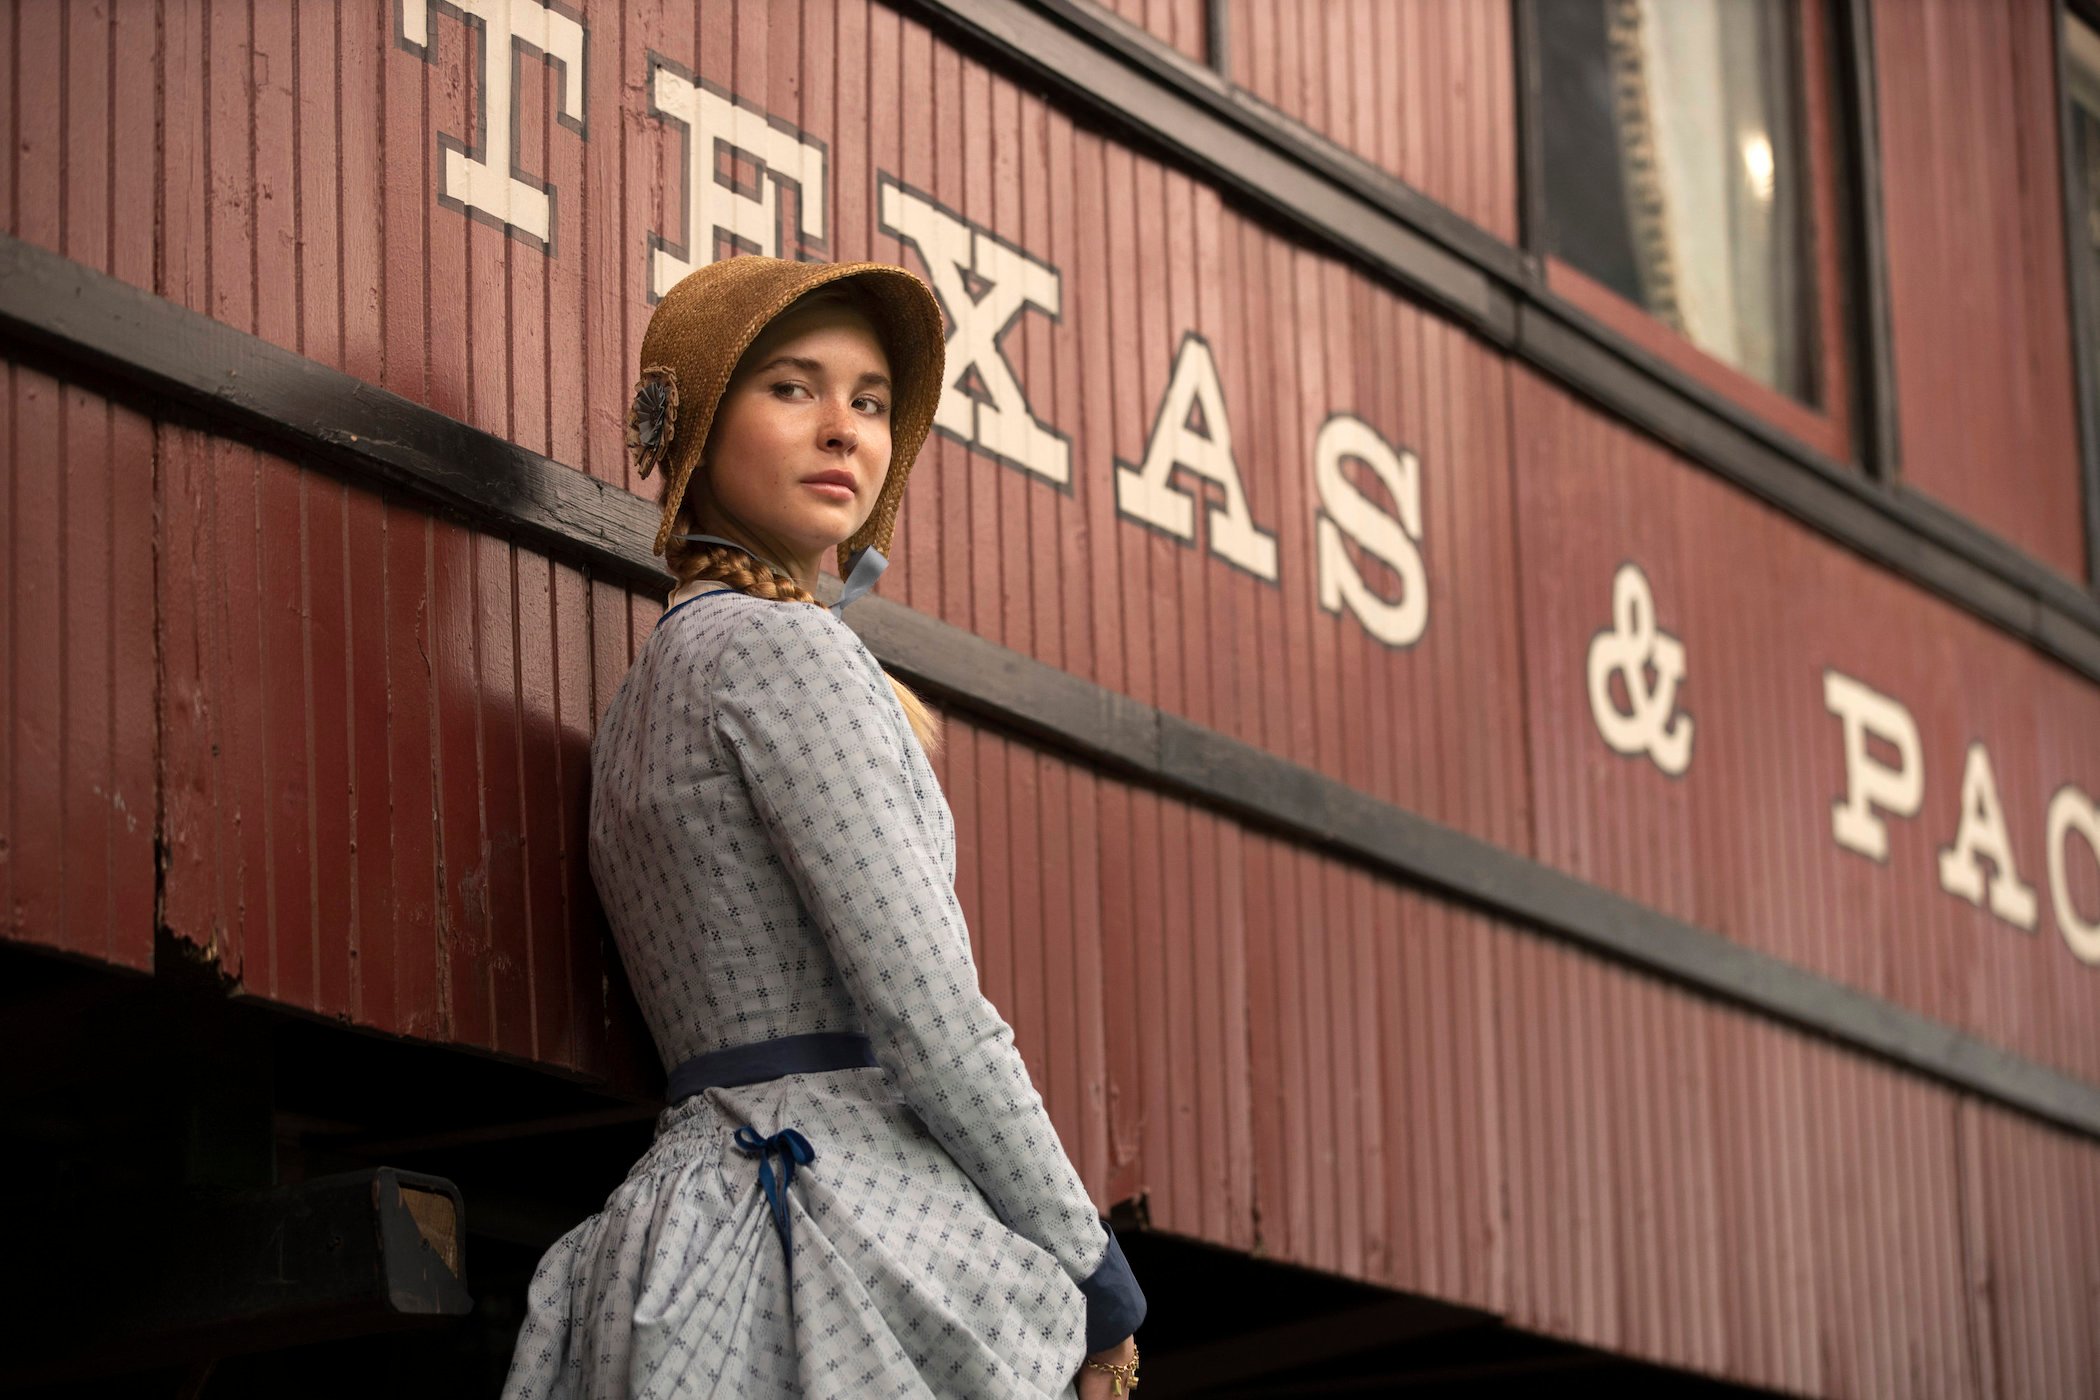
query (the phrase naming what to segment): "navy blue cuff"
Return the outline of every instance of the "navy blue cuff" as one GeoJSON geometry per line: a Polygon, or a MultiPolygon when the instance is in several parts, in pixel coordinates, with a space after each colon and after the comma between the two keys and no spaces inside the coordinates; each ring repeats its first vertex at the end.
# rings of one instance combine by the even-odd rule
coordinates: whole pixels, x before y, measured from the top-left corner
{"type": "Polygon", "coordinates": [[[1146,1314],[1146,1300],[1133,1275],[1113,1230],[1104,1218],[1102,1223],[1108,1238],[1108,1249],[1096,1270],[1079,1285],[1087,1303],[1086,1350],[1091,1354],[1111,1348],[1136,1331],[1146,1314]]]}

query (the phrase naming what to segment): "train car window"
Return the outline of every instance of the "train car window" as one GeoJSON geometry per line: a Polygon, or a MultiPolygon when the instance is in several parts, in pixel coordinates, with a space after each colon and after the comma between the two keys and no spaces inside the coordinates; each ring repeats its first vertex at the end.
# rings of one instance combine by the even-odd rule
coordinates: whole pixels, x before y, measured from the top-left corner
{"type": "Polygon", "coordinates": [[[1533,246],[1546,255],[1549,288],[1694,375],[1721,387],[1816,446],[1848,456],[1832,223],[1825,140],[1830,124],[1822,66],[1822,6],[1814,0],[1542,0],[1531,7],[1539,86],[1538,121],[1543,218],[1533,246]]]}
{"type": "Polygon", "coordinates": [[[1606,1],[1540,7],[1549,249],[1730,364],[1795,397],[1811,398],[1807,286],[1813,275],[1802,257],[1802,175],[1787,7],[1762,0],[1606,1]]]}
{"type": "Polygon", "coordinates": [[[2072,284],[2085,292],[2076,311],[2087,394],[2100,399],[2100,307],[2093,303],[2100,290],[2100,32],[2075,16],[2066,15],[2063,71],[2068,110],[2069,168],[2070,188],[2066,193],[2072,212],[2070,257],[2076,262],[2072,284]]]}

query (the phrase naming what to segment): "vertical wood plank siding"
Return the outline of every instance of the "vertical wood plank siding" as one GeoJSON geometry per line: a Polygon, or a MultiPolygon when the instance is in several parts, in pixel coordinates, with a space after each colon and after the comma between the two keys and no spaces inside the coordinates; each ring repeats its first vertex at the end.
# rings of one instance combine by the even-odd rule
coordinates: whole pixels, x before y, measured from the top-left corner
{"type": "Polygon", "coordinates": [[[564,565],[199,430],[162,425],[156,467],[175,555],[164,560],[161,584],[167,812],[166,922],[255,994],[395,1032],[472,1044],[605,1076],[631,1073],[644,1043],[601,989],[610,951],[588,879],[583,842],[589,733],[629,663],[629,598],[564,565]]]}
{"type": "Polygon", "coordinates": [[[2086,579],[2085,545],[2057,121],[2058,84],[2054,7],[2020,0],[1876,0],[1873,17],[1896,384],[1901,420],[1903,481],[2074,579],[2086,579]]]}
{"type": "Polygon", "coordinates": [[[1104,0],[1104,8],[1198,63],[1211,63],[1207,36],[1208,10],[1217,0],[1104,0]]]}
{"type": "Polygon", "coordinates": [[[1743,1012],[1723,1007],[1178,802],[1071,766],[1066,760],[954,717],[942,776],[975,839],[965,886],[988,963],[1008,969],[1073,967],[1105,948],[1108,985],[1051,971],[1038,990],[995,990],[1065,1139],[1074,1147],[1091,1188],[1106,1200],[1143,1192],[1155,1227],[1497,1311],[1528,1328],[1763,1385],[1820,1395],[2082,1393],[2098,1355],[2070,1314],[2092,1287],[2094,1170],[2090,1145],[1743,1012]],[[1096,852],[1030,872],[1040,908],[995,914],[1022,865],[1069,836],[1043,834],[1066,821],[1095,831],[1096,852]],[[1984,1381],[1970,1327],[1997,1329],[2028,1353],[1984,1381]],[[1103,1006],[1106,1023],[1070,1031],[1066,1002],[1103,1006]],[[1177,905],[1210,923],[1207,940],[1174,927],[1177,905]],[[1059,1058],[1073,1060],[1084,1093],[1063,1093],[1059,1058]],[[1050,805],[1050,794],[1091,789],[1095,805],[1050,805]],[[1135,1123],[1115,1126],[1117,1099],[1144,1106],[1135,1123]]]}
{"type": "MultiPolygon", "coordinates": [[[[0,4],[5,231],[629,491],[623,405],[649,311],[649,236],[689,243],[681,134],[649,109],[651,53],[825,149],[825,256],[924,264],[881,214],[893,181],[1057,269],[1060,312],[1024,311],[999,342],[1034,416],[1069,441],[1070,480],[1058,485],[938,433],[921,457],[884,594],[922,613],[1455,829],[2086,1080],[2100,1079],[2100,982],[2051,924],[2042,813],[2061,786],[2100,790],[2100,699],[2091,683],[1733,488],[1349,266],[1019,83],[912,14],[861,1],[586,4],[585,133],[557,119],[563,75],[534,57],[516,62],[517,165],[554,190],[553,252],[439,201],[441,154],[483,120],[480,65],[458,14],[435,8],[424,53],[403,41],[397,2],[0,4]],[[1402,647],[1321,606],[1312,443],[1343,412],[1420,459],[1427,630],[1402,647]],[[1116,468],[1141,461],[1188,335],[1212,354],[1251,518],[1278,546],[1273,582],[1118,511],[1116,468]],[[1587,701],[1587,663],[1627,561],[1651,586],[1654,623],[1689,653],[1679,704],[1698,727],[1688,776],[1610,750],[1587,701]],[[1928,782],[1917,818],[1892,818],[1885,862],[1837,846],[1829,812],[1845,790],[1843,730],[1821,690],[1832,669],[1899,699],[1916,719],[1928,782]],[[1941,890],[1937,863],[1960,823],[1964,754],[1986,746],[2020,875],[2043,903],[2037,929],[2020,930],[1941,890]]],[[[1527,1329],[1760,1385],[1825,1396],[2078,1394],[2100,1387],[2087,1306],[2100,1282],[2100,1146],[957,713],[938,767],[959,823],[962,898],[985,979],[1092,1190],[1103,1203],[1143,1196],[1155,1227],[1496,1312],[1527,1329]]],[[[156,923],[250,994],[386,1032],[466,1044],[647,1093],[658,1073],[595,903],[582,848],[591,730],[660,611],[657,599],[558,558],[43,366],[11,346],[0,435],[8,461],[0,706],[7,938],[150,970],[156,923]]],[[[2046,6],[1888,3],[1875,9],[1906,480],[2068,573],[2081,555],[2046,6]]],[[[1225,13],[1230,80],[1505,239],[1516,224],[1509,7],[1498,0],[1324,6],[1234,0],[1225,13]]],[[[1191,0],[1117,0],[1119,14],[1203,61],[1205,8],[1191,0]]],[[[2074,850],[2065,876],[2077,910],[2100,911],[2100,871],[2074,850]]],[[[1401,577],[1352,542],[1346,557],[1387,598],[1401,577]]],[[[1388,514],[1399,508],[1375,474],[1349,462],[1346,479],[1388,514]]]]}
{"type": "MultiPolygon", "coordinates": [[[[0,882],[7,937],[126,967],[152,966],[157,747],[153,706],[154,602],[152,424],[83,386],[10,362],[4,391],[7,476],[0,573],[6,622],[1,642],[0,781],[8,794],[0,831],[0,882]]],[[[116,26],[104,9],[47,9],[6,32],[5,70],[13,98],[0,120],[8,154],[0,165],[0,197],[11,231],[100,270],[150,284],[154,249],[152,220],[136,216],[154,205],[153,112],[149,104],[119,101],[119,94],[152,89],[153,26],[116,26]],[[147,159],[114,163],[108,153],[128,147],[147,159]]]]}
{"type": "Polygon", "coordinates": [[[0,647],[0,788],[0,897],[5,897],[4,937],[123,967],[150,970],[153,957],[158,746],[154,710],[152,423],[83,387],[7,362],[0,437],[9,464],[0,603],[7,621],[0,647]]]}
{"type": "MultiPolygon", "coordinates": [[[[1508,243],[1518,239],[1518,209],[1512,4],[1497,0],[1217,0],[1225,6],[1227,79],[1374,167],[1401,180],[1508,243]]],[[[1200,62],[1209,61],[1203,32],[1156,1],[1125,0],[1114,9],[1200,62]]]]}
{"type": "Polygon", "coordinates": [[[1965,1104],[1959,1116],[1961,1182],[1972,1241],[1971,1276],[1994,1283],[1976,1311],[1974,1346],[1993,1394],[2090,1394],[2100,1389],[2100,1342],[2088,1325],[2092,1300],[2100,1291],[2100,1186],[2090,1163],[2089,1146],[1987,1105],[1965,1104]]]}
{"type": "MultiPolygon", "coordinates": [[[[1829,549],[1789,518],[1682,464],[1647,438],[1608,420],[1529,371],[1516,372],[1514,470],[1527,485],[1516,508],[1537,859],[1576,876],[2086,1078],[2100,1077],[2100,1046],[2088,1031],[2100,1009],[2100,980],[2056,933],[2049,907],[2044,815],[2056,787],[2100,774],[2100,693],[1959,610],[1922,596],[1847,552],[1829,549]],[[1695,724],[1688,776],[1617,756],[1601,743],[1585,697],[1591,637],[1610,622],[1611,576],[1623,560],[1637,561],[1652,588],[1660,631],[1686,639],[1691,656],[1680,702],[1695,724]],[[1823,699],[1826,668],[1901,699],[1917,726],[1924,795],[1916,818],[1888,818],[1888,856],[1880,862],[1837,845],[1829,811],[1845,794],[1844,730],[1823,699]],[[1938,862],[1959,828],[1965,759],[1972,742],[1985,744],[2019,878],[2036,890],[2036,928],[2022,929],[1942,889],[1938,862]]],[[[2100,910],[2100,869],[2072,854],[2064,872],[2078,910],[2100,910]]]]}

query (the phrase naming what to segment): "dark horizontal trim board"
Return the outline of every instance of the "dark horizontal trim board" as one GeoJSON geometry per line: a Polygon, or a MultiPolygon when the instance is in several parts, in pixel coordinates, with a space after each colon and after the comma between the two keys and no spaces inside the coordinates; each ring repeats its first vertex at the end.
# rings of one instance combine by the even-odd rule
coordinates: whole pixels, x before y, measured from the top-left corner
{"type": "Polygon", "coordinates": [[[1702,407],[1694,393],[1677,391],[1636,361],[1637,352],[1620,353],[1604,345],[1579,311],[1541,301],[1519,307],[1520,339],[1533,363],[1569,382],[1673,449],[1850,550],[2024,641],[2090,680],[2100,681],[2100,603],[2006,545],[1902,486],[1881,487],[1802,446],[1789,452],[1748,431],[1731,416],[1702,407]]]}
{"type": "Polygon", "coordinates": [[[630,583],[662,581],[661,565],[647,550],[656,529],[656,512],[638,497],[351,376],[312,361],[19,239],[0,234],[0,346],[11,358],[40,351],[99,376],[96,388],[129,387],[149,393],[142,407],[164,417],[172,407],[207,416],[218,429],[274,442],[309,464],[327,464],[361,481],[399,487],[461,520],[594,565],[630,583]]]}
{"type": "MultiPolygon", "coordinates": [[[[1595,952],[2098,1139],[2100,1089],[1905,1009],[1778,960],[1352,789],[1326,777],[876,596],[852,608],[850,619],[882,661],[984,719],[1245,821],[1330,850],[1595,952]]],[[[159,416],[190,416],[370,485],[405,492],[478,528],[505,535],[654,592],[670,582],[643,549],[656,519],[650,504],[557,463],[41,249],[0,235],[0,347],[10,359],[31,360],[159,416]]]]}
{"type": "MultiPolygon", "coordinates": [[[[2093,678],[2100,679],[2100,598],[1980,527],[1897,485],[1875,483],[1793,439],[1566,304],[1546,289],[1535,260],[1255,99],[1131,25],[1081,0],[899,0],[1017,72],[1185,165],[1201,178],[1357,263],[1635,426],[1826,535],[2093,678]]],[[[1862,430],[1885,436],[1893,422],[1871,417],[1862,430]]]]}
{"type": "Polygon", "coordinates": [[[1342,853],[1378,869],[1654,974],[2094,1137],[2100,1137],[2100,1089],[1911,1011],[1805,970],[1372,797],[1324,776],[885,600],[870,597],[850,610],[853,623],[884,663],[995,723],[1282,835],[1342,853]]]}
{"type": "MultiPolygon", "coordinates": [[[[1054,15],[1058,21],[1209,112],[1267,142],[1288,159],[1311,170],[1454,253],[1497,281],[1517,284],[1533,274],[1525,253],[1354,153],[1322,137],[1282,111],[1227,80],[1219,70],[1198,63],[1092,0],[1034,0],[1033,8],[1054,15]]],[[[953,23],[970,8],[967,0],[903,0],[953,23]]],[[[1155,143],[1176,124],[1156,120],[1142,130],[1155,143]]],[[[1207,0],[1219,35],[1226,28],[1222,4],[1207,0]]],[[[1129,126],[1130,112],[1104,108],[1103,113],[1129,126]]]]}
{"type": "Polygon", "coordinates": [[[1366,166],[1352,178],[1342,169],[1351,158],[1331,149],[1319,157],[1333,168],[1314,170],[1309,153],[1280,145],[1276,134],[1262,129],[1250,103],[1236,102],[1219,84],[1205,84],[1201,70],[1175,55],[1127,49],[1121,62],[1099,46],[1115,40],[1091,15],[1070,5],[1054,5],[1066,23],[1009,0],[904,0],[950,35],[977,40],[1005,62],[1198,171],[1202,178],[1251,202],[1273,217],[1323,243],[1339,246],[1355,261],[1408,288],[1447,315],[1495,344],[1508,346],[1514,333],[1514,301],[1499,275],[1482,264],[1498,248],[1504,253],[1503,275],[1517,270],[1512,250],[1476,230],[1466,256],[1424,229],[1431,224],[1463,242],[1468,224],[1397,182],[1381,179],[1366,166]],[[1236,115],[1222,120],[1211,105],[1236,115]]]}

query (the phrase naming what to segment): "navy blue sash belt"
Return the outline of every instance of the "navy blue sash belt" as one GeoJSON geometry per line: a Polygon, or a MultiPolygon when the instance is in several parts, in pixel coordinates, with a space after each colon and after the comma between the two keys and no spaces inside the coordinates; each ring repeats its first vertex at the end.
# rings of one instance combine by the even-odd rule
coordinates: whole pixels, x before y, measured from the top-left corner
{"type": "Polygon", "coordinates": [[[865,1035],[848,1032],[812,1032],[741,1045],[693,1057],[671,1070],[666,1096],[672,1104],[712,1087],[734,1087],[764,1082],[787,1074],[878,1066],[870,1041],[865,1035]]]}
{"type": "MultiPolygon", "coordinates": [[[[870,1040],[863,1034],[844,1032],[813,1032],[746,1044],[697,1056],[678,1065],[671,1073],[666,1095],[673,1104],[712,1087],[735,1087],[768,1081],[788,1074],[878,1066],[870,1040]]],[[[792,1239],[786,1194],[797,1166],[813,1163],[816,1151],[800,1132],[788,1126],[766,1138],[748,1124],[738,1128],[734,1141],[739,1150],[758,1159],[758,1173],[786,1259],[789,1299],[792,1308],[792,1239]],[[777,1180],[770,1159],[777,1152],[782,1160],[777,1180]]]]}

